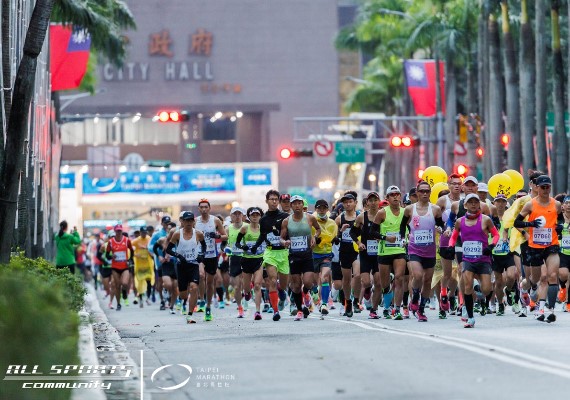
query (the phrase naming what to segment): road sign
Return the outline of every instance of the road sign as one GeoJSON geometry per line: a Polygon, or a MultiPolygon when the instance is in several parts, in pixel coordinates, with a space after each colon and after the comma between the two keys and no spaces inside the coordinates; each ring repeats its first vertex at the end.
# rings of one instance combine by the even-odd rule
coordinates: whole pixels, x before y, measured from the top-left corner
{"type": "Polygon", "coordinates": [[[318,156],[323,157],[327,157],[331,155],[334,148],[333,143],[329,141],[318,141],[316,142],[315,142],[313,147],[314,153],[318,156]]]}
{"type": "Polygon", "coordinates": [[[359,142],[344,141],[340,142],[335,142],[335,157],[337,163],[361,163],[365,162],[365,142],[359,142]]]}

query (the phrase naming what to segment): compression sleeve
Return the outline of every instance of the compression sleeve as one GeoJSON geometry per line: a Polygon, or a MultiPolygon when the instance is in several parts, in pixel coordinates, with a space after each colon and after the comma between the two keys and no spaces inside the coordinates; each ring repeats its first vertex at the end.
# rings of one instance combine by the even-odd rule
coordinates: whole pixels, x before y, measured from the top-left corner
{"type": "Polygon", "coordinates": [[[358,236],[360,236],[361,232],[361,228],[359,227],[353,226],[350,230],[349,234],[351,238],[354,242],[358,242],[358,236]]]}
{"type": "Polygon", "coordinates": [[[160,246],[158,242],[156,242],[153,246],[153,253],[158,257],[160,257],[160,255],[158,251],[161,246],[160,246]]]}
{"type": "Polygon", "coordinates": [[[171,242],[170,241],[167,247],[166,252],[166,253],[174,257],[177,257],[178,255],[174,250],[175,244],[171,242]]]}
{"type": "Polygon", "coordinates": [[[201,249],[201,254],[204,255],[206,254],[207,247],[206,242],[204,239],[200,241],[201,249]]]}
{"type": "Polygon", "coordinates": [[[449,247],[454,247],[459,237],[459,230],[453,230],[453,232],[450,239],[449,243],[449,247]]]}
{"type": "Polygon", "coordinates": [[[439,228],[443,229],[445,228],[445,224],[441,216],[437,217],[435,219],[436,226],[441,227],[439,228]]]}
{"type": "Polygon", "coordinates": [[[454,226],[457,218],[457,214],[451,211],[448,219],[447,222],[446,226],[452,230],[454,229],[454,226]]]}
{"type": "Polygon", "coordinates": [[[404,215],[401,222],[400,227],[400,236],[403,240],[405,237],[406,231],[408,224],[411,218],[404,215]]]}
{"type": "Polygon", "coordinates": [[[492,243],[494,245],[496,245],[498,242],[500,238],[499,232],[495,226],[493,226],[493,227],[491,230],[491,234],[493,238],[492,243]]]}
{"type": "Polygon", "coordinates": [[[376,239],[381,239],[380,229],[380,225],[375,223],[372,223],[370,227],[369,234],[372,237],[376,239]]]}
{"type": "Polygon", "coordinates": [[[240,232],[239,232],[236,239],[236,247],[240,248],[241,246],[241,241],[245,236],[246,235],[240,232]]]}
{"type": "Polygon", "coordinates": [[[498,216],[492,216],[491,218],[494,225],[497,229],[499,229],[501,225],[501,221],[498,216]]]}
{"type": "Polygon", "coordinates": [[[532,225],[528,222],[524,222],[524,217],[520,214],[519,213],[515,220],[513,226],[516,228],[524,228],[529,227],[532,225]]]}

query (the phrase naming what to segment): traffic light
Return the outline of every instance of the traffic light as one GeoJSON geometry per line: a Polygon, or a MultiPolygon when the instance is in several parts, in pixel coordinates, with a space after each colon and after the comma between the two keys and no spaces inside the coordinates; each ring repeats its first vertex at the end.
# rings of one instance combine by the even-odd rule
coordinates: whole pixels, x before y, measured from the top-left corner
{"type": "Polygon", "coordinates": [[[501,137],[501,144],[503,145],[504,149],[504,150],[508,150],[508,146],[510,142],[510,135],[506,133],[503,133],[501,137]]]}
{"type": "Polygon", "coordinates": [[[403,136],[392,136],[390,142],[391,146],[395,148],[401,147],[408,148],[413,146],[416,144],[414,138],[410,136],[405,135],[403,136]]]}
{"type": "Polygon", "coordinates": [[[291,158],[308,157],[313,157],[313,150],[311,149],[299,149],[287,148],[287,147],[281,149],[279,155],[280,153],[280,158],[284,160],[287,160],[291,158]]]}
{"type": "Polygon", "coordinates": [[[476,155],[480,158],[482,158],[484,155],[484,149],[482,147],[478,147],[476,150],[476,155]]]}
{"type": "Polygon", "coordinates": [[[464,178],[468,175],[469,169],[466,165],[462,164],[458,164],[456,165],[455,166],[454,171],[463,178],[464,178]]]}
{"type": "Polygon", "coordinates": [[[186,111],[172,111],[160,110],[153,119],[161,122],[180,122],[189,120],[189,113],[186,111]]]}

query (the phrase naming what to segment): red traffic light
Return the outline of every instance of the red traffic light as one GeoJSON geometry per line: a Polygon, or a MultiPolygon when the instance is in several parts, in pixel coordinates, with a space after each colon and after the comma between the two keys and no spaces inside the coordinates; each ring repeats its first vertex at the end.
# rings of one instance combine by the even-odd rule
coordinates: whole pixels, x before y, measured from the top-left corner
{"type": "Polygon", "coordinates": [[[176,122],[187,121],[189,120],[189,116],[188,112],[184,111],[170,111],[162,110],[164,111],[159,111],[155,117],[157,121],[164,122],[176,122]]]}
{"type": "Polygon", "coordinates": [[[459,175],[464,177],[465,176],[468,174],[468,168],[466,165],[462,164],[458,164],[456,167],[456,171],[459,175]]]}
{"type": "Polygon", "coordinates": [[[390,141],[392,147],[412,147],[415,143],[414,144],[414,140],[415,139],[410,136],[392,136],[391,140],[390,141]]]}
{"type": "Polygon", "coordinates": [[[284,160],[291,158],[292,154],[291,150],[288,148],[284,148],[280,150],[280,155],[281,159],[286,159],[284,160]]]}
{"type": "Polygon", "coordinates": [[[506,133],[501,135],[501,142],[504,147],[506,148],[510,142],[510,135],[506,133]]]}
{"type": "Polygon", "coordinates": [[[484,156],[484,149],[482,147],[478,147],[476,150],[476,155],[481,158],[484,156]]]}

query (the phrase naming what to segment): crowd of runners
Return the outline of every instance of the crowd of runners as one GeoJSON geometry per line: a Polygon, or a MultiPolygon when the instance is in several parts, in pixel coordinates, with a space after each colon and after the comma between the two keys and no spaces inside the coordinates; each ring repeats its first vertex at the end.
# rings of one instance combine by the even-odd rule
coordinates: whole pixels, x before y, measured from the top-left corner
{"type": "Polygon", "coordinates": [[[313,313],[323,318],[335,309],[348,318],[365,311],[370,319],[406,320],[412,316],[420,322],[427,322],[426,308],[437,309],[440,320],[456,315],[468,329],[475,327],[475,314],[503,316],[507,311],[524,318],[532,312],[537,321],[556,322],[555,308],[570,311],[567,299],[567,284],[570,265],[570,195],[562,194],[551,197],[552,179],[540,171],[529,171],[527,191],[521,190],[509,198],[501,193],[490,199],[488,185],[471,176],[464,178],[454,174],[447,177],[444,188],[420,180],[412,190],[403,192],[396,186],[389,186],[384,193],[371,192],[359,201],[356,192],[348,191],[333,205],[322,199],[310,205],[302,197],[269,190],[256,208],[233,208],[228,218],[210,215],[210,203],[206,198],[199,201],[196,214],[190,210],[181,212],[178,218],[163,215],[160,230],[142,226],[133,240],[128,238],[119,224],[106,237],[98,236],[89,244],[87,252],[109,298],[109,308],[120,310],[132,290],[138,306],[151,305],[156,292],[160,300],[160,309],[175,314],[183,313],[188,323],[196,323],[196,313],[204,312],[204,321],[213,321],[213,308],[236,307],[238,318],[251,317],[261,321],[264,312],[278,322],[286,311],[298,322],[313,313]]]}

